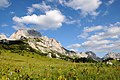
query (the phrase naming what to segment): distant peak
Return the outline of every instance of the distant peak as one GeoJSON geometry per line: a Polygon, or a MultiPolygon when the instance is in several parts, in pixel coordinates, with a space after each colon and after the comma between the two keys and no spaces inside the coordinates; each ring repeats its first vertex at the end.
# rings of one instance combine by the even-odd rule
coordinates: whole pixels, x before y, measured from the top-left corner
{"type": "Polygon", "coordinates": [[[120,53],[114,52],[110,52],[108,53],[103,57],[104,59],[111,58],[116,59],[120,59],[120,53]]]}

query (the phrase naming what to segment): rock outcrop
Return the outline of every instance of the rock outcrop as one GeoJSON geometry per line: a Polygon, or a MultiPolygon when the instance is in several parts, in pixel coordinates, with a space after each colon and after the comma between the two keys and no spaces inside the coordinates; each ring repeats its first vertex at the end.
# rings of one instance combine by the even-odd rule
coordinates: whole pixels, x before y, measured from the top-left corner
{"type": "Polygon", "coordinates": [[[35,49],[40,50],[43,52],[48,52],[52,50],[53,51],[55,51],[59,53],[65,54],[66,52],[62,46],[59,42],[52,38],[49,38],[45,36],[41,36],[43,37],[36,38],[32,39],[34,38],[29,39],[28,43],[29,43],[30,46],[35,49]]]}
{"type": "Polygon", "coordinates": [[[120,58],[120,53],[111,52],[107,54],[103,57],[104,61],[106,59],[110,59],[108,58],[119,60],[120,58]]]}
{"type": "Polygon", "coordinates": [[[7,39],[7,38],[4,34],[0,34],[0,40],[7,39]]]}

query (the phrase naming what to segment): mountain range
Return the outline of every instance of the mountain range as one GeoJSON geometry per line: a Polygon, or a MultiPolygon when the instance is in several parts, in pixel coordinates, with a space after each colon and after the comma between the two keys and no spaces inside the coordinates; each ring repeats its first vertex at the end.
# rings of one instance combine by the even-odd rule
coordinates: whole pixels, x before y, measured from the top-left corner
{"type": "MultiPolygon", "coordinates": [[[[68,57],[73,59],[76,58],[90,58],[96,61],[101,61],[102,59],[98,57],[97,57],[95,53],[91,51],[83,52],[77,53],[79,52],[71,51],[66,49],[56,40],[52,38],[48,38],[47,36],[42,36],[41,33],[35,30],[28,30],[24,29],[20,29],[15,32],[8,38],[3,34],[0,34],[0,41],[1,43],[7,41],[24,41],[32,48],[38,51],[39,51],[47,56],[51,58],[56,58],[61,59],[65,57],[68,57]]],[[[120,53],[117,53],[111,52],[107,54],[102,58],[104,59],[111,58],[116,59],[120,59],[120,53]]]]}

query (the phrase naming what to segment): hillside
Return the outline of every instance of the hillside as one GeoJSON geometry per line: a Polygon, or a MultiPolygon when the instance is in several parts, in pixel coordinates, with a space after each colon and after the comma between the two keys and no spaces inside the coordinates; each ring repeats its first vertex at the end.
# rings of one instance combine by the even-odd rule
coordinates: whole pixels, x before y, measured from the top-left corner
{"type": "Polygon", "coordinates": [[[62,60],[53,58],[49,58],[44,56],[40,56],[39,54],[35,54],[32,52],[31,52],[24,50],[24,55],[18,54],[22,52],[20,52],[16,53],[9,50],[1,49],[0,52],[0,79],[5,80],[27,80],[31,79],[38,80],[44,80],[42,79],[49,80],[80,80],[78,79],[85,80],[119,80],[120,78],[120,65],[116,64],[112,66],[111,65],[107,65],[103,63],[75,63],[62,60]]]}
{"type": "Polygon", "coordinates": [[[27,53],[36,54],[39,56],[45,56],[51,58],[55,58],[65,60],[69,61],[67,60],[72,61],[73,61],[73,59],[63,54],[59,53],[56,51],[51,50],[48,52],[42,52],[41,50],[37,50],[33,48],[28,44],[26,40],[18,40],[12,41],[14,40],[10,41],[4,41],[6,42],[2,41],[0,43],[0,50],[3,50],[9,52],[18,54],[23,56],[24,55],[27,53]],[[59,56],[59,58],[56,57],[56,54],[60,55],[59,56]]]}

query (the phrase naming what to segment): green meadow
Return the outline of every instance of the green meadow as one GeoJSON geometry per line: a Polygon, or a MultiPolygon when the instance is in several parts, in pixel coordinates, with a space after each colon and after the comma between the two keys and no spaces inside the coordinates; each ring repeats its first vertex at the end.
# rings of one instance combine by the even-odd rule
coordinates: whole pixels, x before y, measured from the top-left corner
{"type": "Polygon", "coordinates": [[[22,42],[18,42],[20,43],[9,44],[11,45],[5,44],[0,44],[0,80],[120,80],[120,62],[118,61],[112,61],[113,65],[108,65],[102,62],[101,62],[87,63],[89,62],[83,63],[81,62],[77,63],[69,61],[62,60],[54,58],[52,58],[44,57],[46,56],[42,54],[44,53],[38,52],[29,47],[29,45],[22,42]]]}
{"type": "Polygon", "coordinates": [[[17,53],[13,53],[9,50],[0,50],[0,80],[120,80],[120,65],[118,61],[112,61],[115,63],[112,65],[107,65],[104,63],[99,62],[97,63],[78,63],[70,62],[62,60],[57,59],[49,58],[35,54],[25,51],[24,50],[24,55],[19,54],[17,53]]]}

